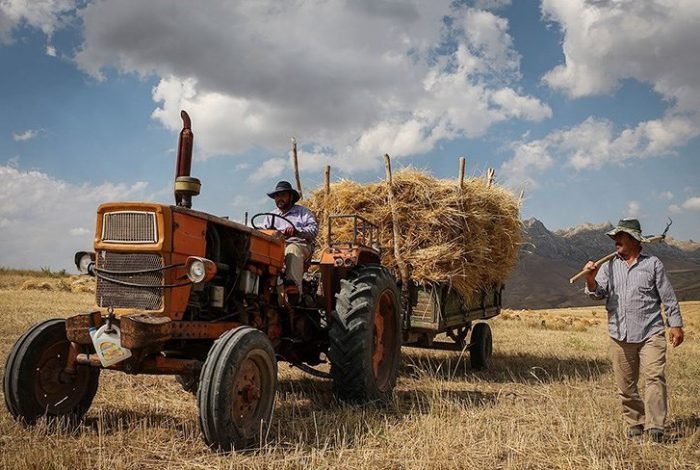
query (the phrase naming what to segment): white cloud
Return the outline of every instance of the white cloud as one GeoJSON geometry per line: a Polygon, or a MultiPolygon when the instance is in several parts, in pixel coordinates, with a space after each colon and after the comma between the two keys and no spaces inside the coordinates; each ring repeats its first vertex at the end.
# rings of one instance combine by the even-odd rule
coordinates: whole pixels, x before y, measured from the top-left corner
{"type": "Polygon", "coordinates": [[[501,171],[505,176],[506,184],[512,187],[524,186],[530,189],[537,189],[539,186],[533,175],[538,174],[552,167],[554,163],[554,159],[550,154],[549,145],[547,139],[541,139],[528,142],[518,143],[514,144],[514,154],[513,158],[505,162],[501,167],[501,171]]]}
{"type": "Polygon", "coordinates": [[[662,200],[669,201],[673,199],[674,198],[674,194],[672,192],[668,191],[664,191],[664,192],[659,193],[658,197],[662,200]]]}
{"type": "Polygon", "coordinates": [[[563,49],[566,62],[549,71],[544,77],[544,81],[552,87],[562,90],[574,97],[612,92],[620,85],[621,80],[632,78],[651,84],[655,90],[668,99],[677,101],[678,108],[682,110],[694,110],[700,108],[700,59],[696,52],[696,47],[700,42],[700,2],[692,0],[650,0],[646,1],[628,0],[600,1],[574,0],[542,0],[542,9],[544,17],[559,24],[564,34],[563,49]]]}
{"type": "Polygon", "coordinates": [[[36,130],[30,129],[28,129],[22,132],[16,133],[12,133],[13,140],[18,141],[27,141],[33,139],[38,136],[39,132],[36,130]]]}
{"type": "Polygon", "coordinates": [[[510,5],[512,0],[475,0],[474,4],[475,8],[489,10],[496,10],[510,5]]]}
{"type": "Polygon", "coordinates": [[[516,143],[514,147],[514,156],[503,164],[502,169],[511,185],[516,186],[525,182],[533,183],[535,174],[553,166],[555,161],[570,166],[576,170],[597,169],[609,164],[623,164],[633,160],[672,155],[700,133],[700,128],[696,127],[690,118],[673,115],[667,115],[660,119],[641,122],[635,127],[616,132],[613,123],[609,120],[591,117],[574,127],[555,130],[540,139],[516,143]]]}
{"type": "Polygon", "coordinates": [[[91,231],[83,227],[78,227],[74,228],[70,228],[69,233],[71,236],[83,236],[88,234],[92,232],[91,231]]]}
{"type": "Polygon", "coordinates": [[[284,170],[288,168],[288,160],[283,158],[273,158],[265,161],[252,173],[249,178],[251,182],[259,182],[280,176],[284,170]]]}
{"type": "Polygon", "coordinates": [[[638,201],[632,200],[633,201],[629,201],[627,206],[626,213],[626,217],[637,218],[641,217],[641,205],[638,201]]]}
{"type": "Polygon", "coordinates": [[[576,169],[599,168],[609,163],[620,163],[632,159],[672,155],[700,133],[700,57],[696,51],[696,45],[700,43],[700,2],[689,0],[651,0],[642,2],[634,0],[542,0],[542,11],[545,19],[558,23],[563,33],[563,45],[564,63],[553,68],[543,76],[543,81],[551,87],[562,91],[572,98],[601,94],[610,94],[618,89],[626,79],[633,79],[650,85],[669,104],[662,117],[641,122],[618,133],[609,121],[592,117],[572,129],[556,131],[545,138],[547,146],[576,169]]]}
{"type": "Polygon", "coordinates": [[[692,197],[683,202],[682,207],[683,209],[695,211],[700,211],[700,197],[692,197]]]}
{"type": "MultiPolygon", "coordinates": [[[[510,119],[541,120],[551,116],[551,109],[536,98],[522,94],[511,85],[519,76],[520,55],[515,51],[506,20],[487,10],[455,6],[452,1],[356,2],[310,0],[292,5],[269,0],[251,3],[211,2],[198,6],[196,15],[182,2],[167,0],[132,3],[108,0],[86,6],[81,15],[85,26],[84,43],[75,60],[82,69],[98,77],[106,66],[128,73],[155,74],[161,78],[152,94],[158,105],[152,116],[174,132],[180,129],[179,109],[186,109],[192,116],[199,156],[238,154],[255,147],[279,154],[287,149],[289,136],[296,135],[312,161],[305,169],[330,162],[339,170],[350,171],[380,166],[383,152],[398,158],[431,150],[440,140],[483,135],[492,124],[510,119]]],[[[489,2],[491,7],[508,2],[489,2]]]]}
{"type": "Polygon", "coordinates": [[[534,121],[540,121],[544,119],[552,117],[552,110],[547,106],[542,104],[539,100],[532,97],[520,95],[510,88],[501,88],[491,95],[492,101],[507,113],[509,117],[518,118],[534,121]]]}
{"type": "Polygon", "coordinates": [[[674,214],[679,214],[685,211],[683,210],[692,211],[700,211],[700,197],[695,196],[687,198],[681,205],[672,204],[668,207],[668,211],[674,214]]]}
{"type": "Polygon", "coordinates": [[[40,29],[45,35],[50,36],[72,19],[76,4],[76,0],[1,0],[0,5],[0,43],[8,43],[12,41],[12,31],[23,24],[40,29]]]}
{"type": "Polygon", "coordinates": [[[16,267],[32,267],[49,266],[57,268],[71,268],[73,252],[92,247],[91,227],[94,227],[96,207],[103,202],[125,200],[149,200],[151,195],[146,193],[147,183],[138,182],[131,185],[108,183],[97,185],[84,184],[80,185],[71,184],[38,171],[23,171],[11,166],[0,165],[0,200],[4,201],[0,208],[0,223],[3,229],[0,233],[0,265],[16,267]]]}

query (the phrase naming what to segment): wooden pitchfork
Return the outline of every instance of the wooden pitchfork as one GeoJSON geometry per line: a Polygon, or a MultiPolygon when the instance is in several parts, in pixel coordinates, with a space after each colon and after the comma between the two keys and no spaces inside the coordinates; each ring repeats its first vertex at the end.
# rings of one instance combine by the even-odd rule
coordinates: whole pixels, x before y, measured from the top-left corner
{"type": "MultiPolygon", "coordinates": [[[[672,224],[672,221],[669,217],[669,222],[661,235],[653,236],[644,240],[645,243],[651,243],[658,242],[664,240],[669,229],[672,224]]],[[[594,263],[596,267],[600,267],[601,265],[615,257],[618,253],[616,251],[598,260],[594,263]]],[[[586,275],[587,271],[588,270],[584,269],[574,276],[568,281],[572,284],[586,275]]]]}

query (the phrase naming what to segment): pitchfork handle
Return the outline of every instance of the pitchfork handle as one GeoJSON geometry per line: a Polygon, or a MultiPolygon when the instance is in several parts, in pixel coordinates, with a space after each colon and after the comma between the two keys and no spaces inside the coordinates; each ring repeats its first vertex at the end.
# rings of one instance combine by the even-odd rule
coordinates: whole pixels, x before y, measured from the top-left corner
{"type": "MultiPolygon", "coordinates": [[[[599,267],[604,263],[608,261],[617,255],[617,252],[612,252],[614,253],[609,254],[595,262],[595,267],[599,267]]],[[[588,271],[589,270],[584,269],[570,279],[570,284],[572,284],[584,276],[585,276],[588,271]]]]}

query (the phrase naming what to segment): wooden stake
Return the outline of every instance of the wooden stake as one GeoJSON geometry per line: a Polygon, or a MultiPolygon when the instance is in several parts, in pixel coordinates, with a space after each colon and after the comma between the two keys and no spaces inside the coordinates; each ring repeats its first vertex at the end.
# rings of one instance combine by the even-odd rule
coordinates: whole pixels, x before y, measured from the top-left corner
{"type": "Polygon", "coordinates": [[[465,168],[466,162],[465,157],[460,157],[459,160],[459,186],[460,190],[463,190],[464,180],[465,168]]]}
{"type": "Polygon", "coordinates": [[[487,183],[487,187],[491,187],[493,183],[495,175],[495,170],[492,168],[488,168],[486,177],[487,183]]]}
{"type": "Polygon", "coordinates": [[[387,182],[388,201],[392,215],[393,236],[394,246],[394,254],[401,278],[402,284],[402,293],[404,297],[404,302],[408,301],[408,292],[409,276],[408,269],[402,257],[400,249],[401,242],[400,237],[400,230],[397,211],[394,203],[393,182],[392,176],[390,156],[386,153],[384,157],[387,182]]]}
{"type": "Polygon", "coordinates": [[[300,199],[303,199],[303,195],[300,177],[299,170],[298,160],[297,145],[295,137],[291,138],[292,143],[293,157],[293,161],[294,171],[296,183],[296,188],[300,196],[300,199]]]}
{"type": "MultiPolygon", "coordinates": [[[[326,165],[324,173],[325,187],[325,208],[326,216],[329,216],[329,207],[330,185],[330,175],[331,169],[330,165],[326,165]]],[[[327,235],[327,244],[330,248],[331,242],[331,232],[329,228],[327,235]]]]}

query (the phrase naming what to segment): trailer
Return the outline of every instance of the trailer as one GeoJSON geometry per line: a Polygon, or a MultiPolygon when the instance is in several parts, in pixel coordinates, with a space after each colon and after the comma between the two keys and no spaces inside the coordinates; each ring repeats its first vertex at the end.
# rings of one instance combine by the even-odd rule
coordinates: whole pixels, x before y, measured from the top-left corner
{"type": "MultiPolygon", "coordinates": [[[[500,315],[502,308],[502,297],[505,287],[503,283],[495,284],[488,289],[481,289],[468,299],[447,282],[427,282],[419,283],[409,279],[408,295],[402,297],[402,346],[451,351],[469,352],[470,362],[473,369],[488,369],[492,363],[492,333],[489,324],[485,321],[500,315]],[[438,338],[443,334],[446,338],[438,338]]],[[[330,251],[338,250],[345,246],[364,246],[368,249],[373,248],[381,255],[382,248],[378,246],[378,226],[358,214],[339,214],[328,216],[327,236],[330,243],[330,251]],[[332,224],[344,221],[352,224],[352,239],[337,241],[332,224]]],[[[401,286],[402,281],[397,274],[396,279],[397,285],[401,286]]]]}
{"type": "Polygon", "coordinates": [[[469,351],[471,367],[475,369],[489,369],[492,362],[492,335],[490,326],[485,321],[501,314],[504,284],[495,285],[489,290],[479,290],[475,296],[476,301],[469,302],[455,289],[446,283],[433,283],[422,285],[412,285],[410,290],[411,294],[411,303],[404,338],[404,346],[453,351],[469,351]],[[441,333],[452,342],[436,340],[441,333]]]}

